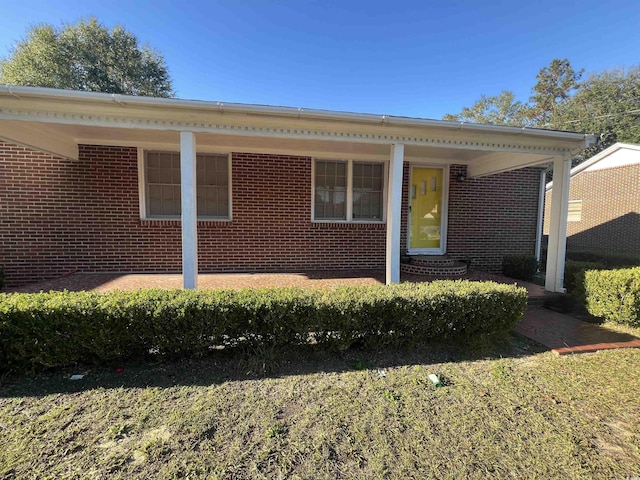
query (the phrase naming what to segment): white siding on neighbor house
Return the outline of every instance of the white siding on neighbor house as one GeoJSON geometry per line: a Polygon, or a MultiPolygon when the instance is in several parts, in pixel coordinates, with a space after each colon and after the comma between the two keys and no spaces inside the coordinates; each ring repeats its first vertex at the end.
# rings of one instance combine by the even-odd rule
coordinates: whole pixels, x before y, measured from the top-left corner
{"type": "Polygon", "coordinates": [[[619,149],[583,170],[585,172],[606,169],[636,164],[640,163],[640,146],[634,146],[628,145],[619,149]]]}

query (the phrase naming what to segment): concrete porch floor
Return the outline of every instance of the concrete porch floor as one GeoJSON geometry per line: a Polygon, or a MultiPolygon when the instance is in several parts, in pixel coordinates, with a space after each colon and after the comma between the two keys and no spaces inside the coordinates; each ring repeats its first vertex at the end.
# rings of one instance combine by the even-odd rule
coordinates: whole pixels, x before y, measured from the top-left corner
{"type": "MultiPolygon", "coordinates": [[[[344,285],[367,285],[384,284],[385,274],[384,270],[325,270],[291,273],[233,273],[199,274],[198,279],[198,289],[281,287],[328,288],[344,285]]],[[[30,293],[49,290],[59,291],[63,290],[76,291],[90,290],[94,291],[127,290],[143,288],[182,288],[182,276],[178,274],[83,273],[77,273],[50,280],[7,289],[10,292],[30,293]]],[[[443,277],[402,274],[401,281],[418,282],[431,281],[439,279],[468,279],[474,281],[483,281],[487,280],[510,284],[516,283],[528,289],[530,298],[541,298],[548,294],[541,286],[490,273],[470,270],[464,275],[456,277],[443,277]]]]}

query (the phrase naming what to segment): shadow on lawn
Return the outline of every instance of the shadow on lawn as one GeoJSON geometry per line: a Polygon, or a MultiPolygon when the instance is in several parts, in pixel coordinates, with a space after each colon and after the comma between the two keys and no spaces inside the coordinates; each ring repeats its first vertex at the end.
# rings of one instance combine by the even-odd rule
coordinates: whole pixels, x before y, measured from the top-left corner
{"type": "Polygon", "coordinates": [[[133,362],[101,367],[77,366],[31,376],[19,375],[3,378],[0,384],[0,398],[31,396],[39,397],[59,393],[76,393],[96,389],[196,386],[206,386],[220,383],[322,373],[330,374],[358,370],[379,370],[403,366],[422,365],[436,372],[439,365],[445,363],[522,357],[546,351],[543,347],[517,334],[513,334],[498,343],[474,347],[455,345],[424,345],[402,351],[390,348],[373,351],[354,349],[338,352],[317,350],[310,346],[291,350],[279,354],[272,352],[249,356],[234,352],[218,352],[202,359],[191,359],[168,362],[133,362]],[[69,380],[70,375],[85,374],[82,380],[69,380]]]}

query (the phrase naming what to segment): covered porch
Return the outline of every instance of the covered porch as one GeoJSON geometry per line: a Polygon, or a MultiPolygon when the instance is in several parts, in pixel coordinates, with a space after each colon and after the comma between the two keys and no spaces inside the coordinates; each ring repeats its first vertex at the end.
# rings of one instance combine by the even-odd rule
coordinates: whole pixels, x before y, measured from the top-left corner
{"type": "MultiPolygon", "coordinates": [[[[25,87],[0,86],[0,137],[6,141],[77,162],[83,162],[83,146],[124,147],[137,150],[139,171],[144,170],[145,152],[179,152],[179,219],[181,250],[181,281],[184,288],[198,288],[199,259],[198,240],[199,233],[197,159],[200,154],[230,155],[229,193],[237,181],[250,186],[253,179],[234,171],[231,152],[242,152],[248,164],[269,161],[264,154],[285,159],[283,175],[300,175],[293,166],[286,166],[286,158],[296,158],[346,161],[347,168],[343,219],[328,221],[314,217],[313,174],[316,163],[312,162],[301,183],[307,182],[309,198],[296,194],[294,201],[309,203],[311,214],[306,220],[320,230],[327,224],[339,228],[383,230],[385,241],[384,256],[385,284],[400,282],[400,254],[406,244],[403,235],[408,214],[403,198],[411,195],[403,181],[407,166],[437,167],[444,171],[442,203],[446,213],[447,187],[450,182],[466,182],[529,167],[554,166],[554,188],[559,194],[553,196],[547,267],[547,291],[562,291],[569,173],[571,158],[594,139],[581,134],[520,128],[465,124],[443,121],[293,108],[137,97],[25,87]],[[380,193],[384,203],[380,219],[359,221],[353,211],[353,162],[378,162],[383,166],[384,189],[380,193]],[[455,164],[456,177],[452,179],[449,173],[455,164]]],[[[139,221],[158,224],[167,220],[150,218],[144,194],[139,195],[139,221]]],[[[447,214],[440,219],[438,253],[446,253],[447,214]]],[[[227,218],[214,220],[217,226],[236,221],[235,197],[230,193],[227,218]]],[[[139,192],[147,189],[140,175],[139,192]]],[[[261,194],[278,195],[264,187],[261,194]]],[[[216,243],[214,231],[208,243],[216,243]]],[[[302,238],[300,248],[309,248],[302,238]]],[[[117,186],[118,176],[109,179],[117,186]]],[[[540,181],[542,199],[544,182],[540,181]]]]}

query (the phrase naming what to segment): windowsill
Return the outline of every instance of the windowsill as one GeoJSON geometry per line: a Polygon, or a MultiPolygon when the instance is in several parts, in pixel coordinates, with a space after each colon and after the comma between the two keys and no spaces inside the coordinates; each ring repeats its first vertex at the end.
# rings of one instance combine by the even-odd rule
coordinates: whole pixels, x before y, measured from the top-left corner
{"type": "MultiPolygon", "coordinates": [[[[175,224],[177,225],[181,223],[181,217],[148,217],[144,218],[139,219],[142,224],[175,224]]],[[[230,218],[209,218],[204,217],[200,218],[197,218],[197,224],[215,224],[219,223],[224,224],[230,224],[233,220],[230,218]]]]}
{"type": "Polygon", "coordinates": [[[336,228],[373,229],[380,229],[386,227],[386,222],[376,221],[352,221],[330,220],[312,220],[311,225],[316,228],[336,228]]]}
{"type": "Polygon", "coordinates": [[[326,223],[349,224],[374,224],[372,225],[380,224],[384,224],[387,222],[380,220],[351,220],[351,221],[336,219],[312,219],[312,223],[326,223]]]}

